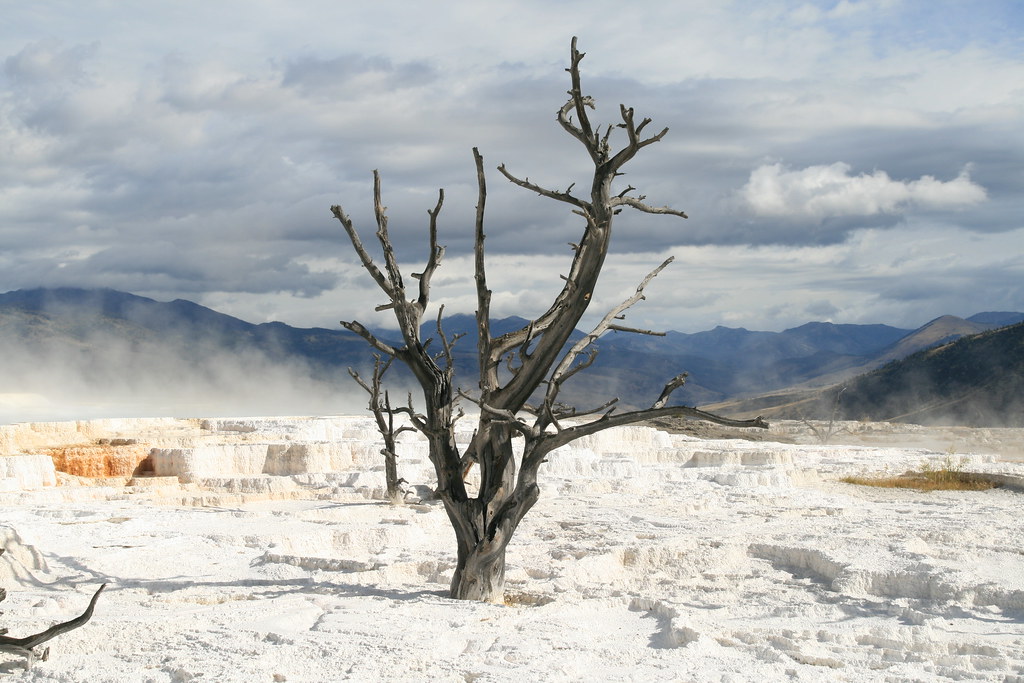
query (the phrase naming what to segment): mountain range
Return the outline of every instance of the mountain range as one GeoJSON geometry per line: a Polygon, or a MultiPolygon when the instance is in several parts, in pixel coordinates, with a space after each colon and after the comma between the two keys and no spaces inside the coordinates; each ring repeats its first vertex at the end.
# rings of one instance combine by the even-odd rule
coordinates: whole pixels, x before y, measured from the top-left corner
{"type": "Polygon", "coordinates": [[[890,362],[875,370],[820,389],[797,387],[756,397],[723,402],[711,408],[739,417],[759,415],[777,419],[858,420],[997,427],[1024,427],[1024,322],[937,344],[890,362]]]}
{"type": "MultiPolygon", "coordinates": [[[[252,324],[185,300],[162,302],[114,290],[46,288],[0,293],[0,371],[7,386],[0,390],[6,396],[43,396],[52,405],[66,399],[96,404],[102,398],[143,411],[170,410],[194,414],[273,410],[278,413],[333,412],[363,409],[366,398],[348,377],[348,366],[366,374],[372,366],[372,352],[361,338],[343,329],[298,328],[279,322],[252,324]]],[[[945,315],[915,330],[879,325],[859,325],[813,322],[777,333],[722,327],[691,334],[670,331],[663,338],[613,332],[600,339],[597,362],[566,385],[563,397],[583,408],[618,395],[622,406],[647,406],[656,398],[666,380],[684,370],[690,374],[687,384],[673,396],[689,405],[704,405],[780,391],[815,391],[953,340],[1024,321],[1024,314],[985,312],[964,319],[945,315]]],[[[451,315],[444,322],[445,335],[465,334],[454,347],[457,379],[469,391],[476,387],[475,319],[468,315],[451,315]]],[[[492,321],[494,333],[517,329],[528,322],[519,317],[492,321]]],[[[397,367],[391,373],[400,386],[409,386],[412,380],[397,367]]],[[[5,411],[0,401],[0,417],[19,417],[15,409],[5,411]]],[[[381,338],[395,340],[394,331],[374,330],[381,338]]],[[[424,328],[424,338],[432,336],[434,323],[424,328]]]]}

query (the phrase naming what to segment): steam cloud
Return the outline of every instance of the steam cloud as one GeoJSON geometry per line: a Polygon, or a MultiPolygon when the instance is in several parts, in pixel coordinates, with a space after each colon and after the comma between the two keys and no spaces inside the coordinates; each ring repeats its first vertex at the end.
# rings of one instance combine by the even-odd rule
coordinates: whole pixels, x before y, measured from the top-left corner
{"type": "Polygon", "coordinates": [[[353,414],[365,411],[366,397],[342,369],[325,377],[315,377],[313,368],[299,360],[275,360],[254,349],[228,350],[207,346],[199,353],[187,353],[178,345],[171,342],[131,340],[114,332],[101,331],[89,334],[78,346],[56,343],[20,344],[8,341],[0,349],[0,376],[4,377],[0,403],[0,421],[8,422],[109,417],[353,414]]]}

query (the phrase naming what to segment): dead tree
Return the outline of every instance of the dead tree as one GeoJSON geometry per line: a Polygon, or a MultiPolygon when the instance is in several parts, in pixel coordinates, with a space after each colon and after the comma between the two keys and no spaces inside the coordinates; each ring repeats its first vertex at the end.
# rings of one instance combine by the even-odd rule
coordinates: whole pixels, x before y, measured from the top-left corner
{"type": "Polygon", "coordinates": [[[387,495],[390,502],[395,505],[403,500],[401,485],[406,480],[398,478],[397,467],[397,436],[406,431],[414,431],[414,428],[407,425],[396,426],[396,412],[391,404],[388,392],[382,389],[383,376],[390,367],[394,357],[390,357],[384,360],[380,354],[374,354],[375,362],[371,380],[368,384],[354,369],[348,368],[349,375],[369,394],[368,406],[374,417],[383,441],[383,447],[380,451],[384,458],[387,495]]]}
{"type": "MultiPolygon", "coordinates": [[[[44,643],[57,636],[82,626],[91,619],[97,601],[100,594],[107,585],[103,584],[96,591],[92,597],[85,611],[77,617],[68,621],[56,624],[38,633],[20,638],[6,636],[7,629],[0,629],[0,652],[7,652],[25,657],[26,670],[30,669],[38,655],[44,662],[49,656],[49,647],[40,652],[35,649],[44,643]]],[[[6,596],[6,592],[0,589],[0,601],[6,596]]]]}
{"type": "Polygon", "coordinates": [[[849,431],[846,427],[837,429],[835,424],[839,409],[840,400],[843,393],[847,390],[847,386],[842,386],[835,394],[829,420],[826,427],[818,427],[809,420],[803,417],[802,421],[816,437],[821,445],[828,445],[833,437],[840,432],[849,431]]]}
{"type": "Polygon", "coordinates": [[[558,124],[584,146],[594,165],[588,194],[574,194],[572,185],[561,191],[544,188],[499,166],[498,171],[513,184],[567,205],[585,224],[562,287],[547,310],[523,328],[495,337],[490,332],[491,291],[487,283],[484,248],[485,176],[481,154],[473,148],[478,184],[475,229],[476,326],[478,334],[479,390],[468,394],[454,387],[453,340],[446,337],[438,314],[436,349],[420,338],[420,325],[429,302],[431,279],[445,253],[438,243],[437,221],[444,199],[443,189],[428,216],[429,255],[422,272],[411,275],[418,282],[414,292],[407,290],[389,235],[379,173],[374,171],[374,199],[377,236],[383,254],[383,269],[374,263],[351,220],[338,205],[331,212],[341,222],[358,257],[388,300],[376,309],[393,311],[403,342],[393,345],[377,337],[357,321],[340,324],[363,337],[378,354],[406,363],[423,391],[423,410],[415,409],[411,395],[407,405],[392,410],[404,414],[425,437],[438,482],[437,490],[457,537],[457,563],[451,585],[452,598],[499,602],[503,600],[506,547],[522,519],[539,498],[538,469],[552,450],[604,429],[662,417],[681,416],[741,427],[766,427],[764,420],[735,421],[689,407],[669,404],[671,393],[684,384],[685,372],[669,380],[649,409],[615,413],[615,398],[598,407],[580,411],[558,400],[564,383],[594,362],[596,339],[609,330],[654,334],[620,324],[626,309],[644,298],[644,288],[671,260],[666,261],[648,275],[629,298],[607,314],[589,334],[567,349],[567,342],[590,304],[609,248],[613,218],[625,207],[643,212],[686,218],[682,211],[647,205],[631,185],[617,192],[611,187],[624,165],[642,149],[662,139],[668,130],[644,136],[651,119],[636,120],[633,109],[620,105],[620,124],[593,127],[588,114],[595,101],[581,91],[579,65],[584,55],[577,50],[575,37],[571,44],[569,101],[557,111],[558,124]],[[456,444],[455,427],[460,397],[469,400],[480,410],[475,433],[464,454],[456,444]],[[474,494],[464,479],[464,470],[473,463],[479,464],[480,482],[474,494]],[[625,143],[613,150],[612,133],[624,130],[625,143]],[[514,455],[512,437],[523,437],[522,455],[514,455]]]}

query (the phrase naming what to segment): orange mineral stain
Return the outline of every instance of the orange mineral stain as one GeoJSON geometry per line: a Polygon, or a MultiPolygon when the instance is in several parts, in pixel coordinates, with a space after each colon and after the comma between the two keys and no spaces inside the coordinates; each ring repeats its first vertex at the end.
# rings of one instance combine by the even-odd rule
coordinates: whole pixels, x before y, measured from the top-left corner
{"type": "Polygon", "coordinates": [[[152,464],[149,458],[150,446],[132,443],[113,444],[102,439],[101,443],[47,448],[43,450],[53,459],[55,469],[60,472],[83,477],[125,477],[152,473],[152,464]]]}

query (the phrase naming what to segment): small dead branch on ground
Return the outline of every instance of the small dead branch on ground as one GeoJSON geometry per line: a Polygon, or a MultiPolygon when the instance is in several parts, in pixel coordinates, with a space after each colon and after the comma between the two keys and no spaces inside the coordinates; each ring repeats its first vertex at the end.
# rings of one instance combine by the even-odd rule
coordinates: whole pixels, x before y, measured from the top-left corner
{"type": "MultiPolygon", "coordinates": [[[[56,624],[38,633],[20,638],[11,637],[6,635],[8,629],[0,629],[0,651],[22,656],[26,658],[25,667],[30,670],[37,656],[44,662],[48,659],[49,651],[48,647],[39,652],[35,649],[55,637],[82,626],[91,619],[97,601],[100,594],[107,585],[103,584],[96,591],[92,597],[86,610],[80,615],[68,621],[56,624]]],[[[6,597],[6,591],[0,590],[0,601],[6,597]]]]}

